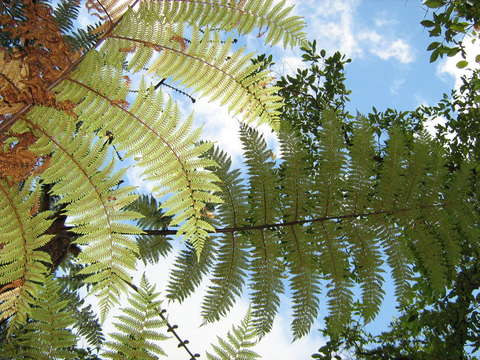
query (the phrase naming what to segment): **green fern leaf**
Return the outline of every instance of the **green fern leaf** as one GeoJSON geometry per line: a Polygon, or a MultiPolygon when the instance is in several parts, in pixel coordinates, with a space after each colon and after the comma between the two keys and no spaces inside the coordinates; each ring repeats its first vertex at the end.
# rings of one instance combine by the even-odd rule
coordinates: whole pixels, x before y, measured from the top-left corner
{"type": "MultiPolygon", "coordinates": [[[[217,240],[219,244],[216,257],[216,263],[213,269],[212,284],[208,289],[202,305],[202,316],[206,323],[219,320],[221,316],[225,316],[233,304],[235,296],[240,296],[248,267],[247,257],[248,251],[245,236],[234,232],[218,236],[217,240]]],[[[214,171],[221,181],[219,185],[222,190],[221,196],[224,202],[217,207],[218,217],[223,227],[234,228],[242,225],[246,215],[247,195],[245,187],[241,182],[239,170],[230,170],[231,161],[227,154],[216,148],[210,155],[220,166],[214,171]]]]}
{"type": "Polygon", "coordinates": [[[0,253],[0,320],[10,319],[9,332],[25,323],[43,283],[48,270],[46,264],[50,263],[50,258],[48,254],[38,249],[48,243],[53,236],[44,234],[53,221],[48,219],[52,212],[43,212],[34,216],[30,214],[38,198],[38,193],[31,193],[32,183],[27,181],[21,190],[8,184],[0,179],[0,227],[2,231],[2,249],[0,253]]]}
{"type": "MultiPolygon", "coordinates": [[[[312,244],[313,239],[311,235],[307,234],[304,226],[298,225],[289,225],[284,234],[285,239],[288,265],[291,273],[290,286],[292,290],[293,304],[293,311],[292,330],[295,339],[307,335],[318,314],[320,287],[320,277],[317,271],[314,259],[314,248],[312,244]]],[[[304,221],[309,214],[307,206],[307,193],[312,187],[312,181],[306,169],[306,151],[292,129],[283,129],[280,133],[280,141],[282,156],[282,195],[284,219],[287,222],[304,221]]]]}
{"type": "Polygon", "coordinates": [[[250,310],[247,313],[240,326],[232,328],[232,331],[227,334],[227,340],[218,337],[218,345],[212,345],[215,355],[213,355],[208,352],[206,354],[207,360],[252,360],[260,358],[260,355],[250,349],[255,345],[254,337],[256,337],[255,328],[252,321],[250,310]]]}
{"type": "Polygon", "coordinates": [[[30,321],[23,327],[11,335],[9,339],[2,355],[6,355],[13,356],[14,359],[42,360],[61,359],[74,359],[75,356],[71,349],[76,343],[76,338],[68,328],[74,323],[74,319],[72,315],[71,311],[67,310],[68,302],[60,297],[60,285],[54,280],[49,277],[40,288],[30,315],[30,321]]]}
{"type": "MultiPolygon", "coordinates": [[[[279,257],[280,253],[279,242],[272,230],[260,229],[249,233],[251,243],[254,248],[252,252],[251,269],[252,273],[250,286],[252,290],[251,298],[252,306],[252,317],[259,336],[263,336],[270,331],[280,302],[279,294],[283,292],[283,285],[281,279],[284,270],[279,257]]],[[[256,130],[243,125],[240,129],[240,138],[242,142],[250,181],[250,187],[249,202],[253,226],[273,223],[278,217],[278,203],[279,199],[274,164],[271,160],[271,151],[267,149],[265,141],[256,130]]]]}
{"type": "Polygon", "coordinates": [[[160,318],[160,307],[159,294],[155,292],[155,287],[149,284],[143,276],[138,292],[133,292],[128,300],[129,307],[122,308],[122,314],[116,317],[118,321],[113,324],[116,330],[116,332],[110,334],[111,340],[106,342],[105,345],[109,350],[104,351],[102,355],[109,359],[120,360],[157,360],[159,356],[166,355],[157,342],[168,339],[169,338],[160,332],[159,328],[166,326],[165,322],[160,318]]]}

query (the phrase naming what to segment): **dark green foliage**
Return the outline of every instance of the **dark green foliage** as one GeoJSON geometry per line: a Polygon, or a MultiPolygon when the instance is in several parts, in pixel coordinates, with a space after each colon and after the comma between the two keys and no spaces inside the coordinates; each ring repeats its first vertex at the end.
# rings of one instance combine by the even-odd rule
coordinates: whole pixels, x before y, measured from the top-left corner
{"type": "MultiPolygon", "coordinates": [[[[137,220],[136,221],[139,227],[146,230],[159,230],[166,229],[171,220],[171,216],[165,216],[156,199],[150,195],[142,195],[126,208],[137,212],[145,216],[137,220]]],[[[151,263],[157,263],[161,257],[167,256],[172,249],[171,239],[166,236],[156,235],[141,235],[136,237],[140,256],[144,264],[151,263]]]]}
{"type": "MultiPolygon", "coordinates": [[[[432,18],[424,20],[420,23],[429,30],[429,37],[441,37],[440,41],[435,41],[430,43],[427,50],[432,52],[430,58],[430,62],[434,62],[445,55],[450,57],[455,55],[460,52],[464,59],[466,56],[464,38],[465,35],[473,30],[473,35],[478,34],[480,27],[480,8],[475,0],[427,0],[423,3],[430,9],[433,9],[432,14],[432,18]]],[[[469,63],[463,60],[456,65],[461,68],[467,66],[469,63]]]]}
{"type": "MultiPolygon", "coordinates": [[[[236,296],[241,295],[248,266],[248,249],[250,245],[246,234],[233,232],[221,235],[216,238],[218,243],[216,263],[213,269],[212,284],[207,291],[202,307],[202,316],[207,323],[219,320],[221,316],[225,316],[232,306],[236,296]]],[[[230,170],[231,161],[227,154],[216,148],[209,154],[219,165],[214,171],[221,181],[219,185],[222,190],[220,194],[224,203],[217,207],[219,221],[225,227],[234,228],[240,226],[245,221],[247,209],[247,194],[246,187],[242,182],[240,178],[241,173],[238,169],[230,170]]]]}

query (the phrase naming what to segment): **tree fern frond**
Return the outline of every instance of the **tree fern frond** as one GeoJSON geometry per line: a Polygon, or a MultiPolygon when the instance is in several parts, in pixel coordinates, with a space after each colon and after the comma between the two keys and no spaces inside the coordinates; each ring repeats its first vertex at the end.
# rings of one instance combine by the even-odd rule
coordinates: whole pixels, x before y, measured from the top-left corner
{"type": "Polygon", "coordinates": [[[161,0],[146,3],[150,10],[162,17],[168,22],[186,22],[193,25],[214,27],[218,27],[227,30],[238,30],[240,34],[246,34],[257,28],[261,31],[264,27],[266,34],[265,41],[271,45],[282,41],[284,47],[299,45],[305,41],[305,34],[301,31],[304,27],[304,20],[297,16],[288,16],[293,7],[285,7],[285,0],[272,6],[273,0],[249,0],[242,2],[233,2],[226,0],[213,1],[187,0],[176,1],[168,0],[161,0]]]}
{"type": "Polygon", "coordinates": [[[2,230],[0,258],[0,320],[10,318],[10,331],[25,323],[43,283],[48,270],[46,264],[50,263],[50,256],[46,253],[39,250],[42,246],[49,242],[53,236],[44,234],[53,221],[47,218],[53,213],[46,211],[33,216],[32,212],[39,195],[31,192],[32,183],[28,182],[24,184],[23,189],[19,190],[16,186],[11,186],[4,181],[0,179],[0,226],[2,230]]]}
{"type": "Polygon", "coordinates": [[[155,287],[149,284],[143,275],[138,292],[132,293],[128,300],[129,306],[121,309],[122,314],[116,317],[118,321],[113,324],[117,332],[109,334],[112,339],[104,344],[109,350],[104,351],[102,355],[109,359],[120,360],[157,360],[159,356],[166,355],[158,344],[158,342],[169,338],[158,330],[167,324],[160,318],[160,305],[159,294],[155,292],[155,287]]]}
{"type": "MultiPolygon", "coordinates": [[[[143,229],[153,229],[155,230],[166,229],[171,220],[171,217],[165,216],[159,205],[160,205],[154,197],[145,195],[143,195],[138,197],[135,201],[128,206],[127,209],[135,211],[143,215],[143,217],[136,220],[139,227],[143,229]]],[[[167,236],[153,235],[141,235],[137,237],[137,241],[140,257],[145,264],[148,262],[152,264],[157,263],[160,259],[160,257],[166,257],[173,248],[169,238],[167,236]]]]}
{"type": "Polygon", "coordinates": [[[68,33],[74,29],[74,21],[77,19],[81,5],[78,0],[61,0],[56,6],[53,12],[54,17],[60,30],[64,33],[68,33]]]}
{"type": "MultiPolygon", "coordinates": [[[[366,322],[370,321],[377,315],[384,295],[383,285],[382,255],[377,240],[374,224],[365,219],[353,219],[343,224],[345,233],[351,246],[356,273],[362,292],[362,300],[360,308],[361,313],[366,322]]],[[[364,213],[372,210],[372,204],[373,190],[375,186],[375,171],[376,165],[374,159],[375,154],[373,138],[373,132],[364,118],[359,118],[357,124],[355,124],[350,152],[349,170],[347,185],[348,197],[346,203],[346,210],[351,213],[364,213]]]]}
{"type": "MultiPolygon", "coordinates": [[[[377,188],[378,203],[376,208],[392,210],[399,207],[401,200],[399,195],[403,187],[404,171],[407,154],[407,150],[404,138],[399,129],[394,126],[389,133],[389,139],[387,144],[386,153],[380,172],[380,176],[377,188]]],[[[405,243],[405,237],[401,235],[401,230],[392,217],[379,216],[374,220],[377,220],[379,237],[382,241],[387,257],[387,262],[391,268],[395,286],[395,294],[401,303],[406,297],[410,287],[409,282],[412,276],[412,270],[410,266],[412,256],[411,252],[405,243]]]]}
{"type": "MultiPolygon", "coordinates": [[[[339,333],[340,329],[349,322],[353,299],[351,288],[352,282],[347,276],[348,260],[344,250],[346,247],[344,235],[339,230],[342,226],[338,221],[332,220],[313,225],[317,238],[318,249],[320,253],[320,269],[330,281],[328,294],[329,298],[330,324],[333,333],[339,333]]],[[[315,200],[318,204],[316,212],[324,216],[341,213],[343,197],[342,191],[344,187],[346,171],[346,157],[344,140],[342,134],[341,125],[333,111],[327,110],[324,114],[323,127],[320,131],[319,158],[319,166],[321,170],[315,180],[315,200]]]]}
{"type": "MultiPolygon", "coordinates": [[[[292,330],[295,338],[300,338],[308,333],[317,316],[318,312],[320,288],[319,284],[320,278],[314,262],[314,255],[313,236],[306,233],[305,227],[298,225],[290,225],[286,230],[284,235],[289,269],[291,273],[290,286],[292,290],[293,304],[293,311],[292,330]]],[[[307,203],[307,192],[311,190],[313,183],[306,169],[306,151],[293,130],[289,129],[282,129],[279,136],[282,155],[282,191],[283,197],[282,201],[285,222],[304,220],[309,214],[307,203]]]]}
{"type": "MultiPolygon", "coordinates": [[[[170,225],[174,226],[178,225],[178,235],[182,235],[195,246],[196,250],[200,254],[210,231],[215,230],[203,217],[203,210],[207,203],[218,203],[222,200],[212,193],[220,189],[213,183],[219,179],[205,168],[216,165],[210,160],[198,158],[212,145],[207,143],[200,145],[195,145],[200,135],[200,129],[191,130],[193,116],[189,117],[183,124],[179,125],[179,108],[170,98],[164,108],[163,96],[161,92],[154,93],[142,85],[133,104],[130,109],[123,107],[96,88],[101,79],[83,76],[82,81],[70,78],[69,83],[87,100],[91,96],[110,106],[108,118],[97,119],[87,118],[87,126],[106,129],[113,133],[119,150],[127,150],[127,155],[138,158],[137,164],[145,169],[143,174],[146,180],[155,181],[154,194],[159,198],[171,193],[169,198],[162,203],[162,208],[167,209],[166,216],[174,215],[170,225]]],[[[91,105],[87,103],[78,111],[87,110],[91,105]]],[[[72,88],[68,87],[63,91],[71,93],[72,88]]],[[[81,73],[87,69],[80,69],[81,73]]]]}
{"type": "Polygon", "coordinates": [[[75,359],[75,354],[70,350],[76,343],[76,338],[68,328],[75,322],[71,312],[68,309],[68,301],[60,297],[60,286],[54,279],[48,278],[45,283],[41,286],[36,296],[35,302],[30,314],[30,321],[23,327],[11,335],[9,339],[2,355],[6,355],[13,356],[14,359],[36,359],[40,360],[63,359],[75,359]]]}
{"type": "MultiPolygon", "coordinates": [[[[212,37],[210,30],[200,34],[198,27],[192,30],[191,41],[187,46],[181,41],[175,41],[171,39],[183,39],[183,29],[165,25],[160,26],[142,20],[140,14],[131,12],[120,26],[109,38],[120,42],[119,48],[140,47],[141,54],[146,53],[141,62],[147,63],[148,55],[153,55],[152,49],[159,52],[150,68],[148,73],[154,73],[163,78],[170,77],[191,88],[201,96],[207,97],[211,101],[219,99],[222,104],[228,104],[230,112],[235,115],[241,112],[245,122],[250,122],[255,120],[259,123],[267,123],[273,127],[278,128],[279,109],[282,105],[280,97],[276,95],[277,87],[267,86],[271,79],[271,75],[266,71],[258,71],[259,64],[254,65],[249,62],[251,55],[243,55],[243,48],[230,54],[232,39],[222,43],[216,31],[212,37]]],[[[130,63],[138,67],[140,57],[134,56],[130,63]]]]}
{"type": "Polygon", "coordinates": [[[252,319],[250,309],[247,313],[240,326],[233,326],[232,331],[227,333],[227,340],[218,337],[218,345],[212,345],[215,355],[213,355],[208,352],[206,354],[208,360],[252,360],[260,358],[260,355],[250,349],[257,343],[253,340],[256,336],[255,328],[252,319]]]}
{"type": "Polygon", "coordinates": [[[75,226],[72,230],[81,235],[74,242],[85,246],[78,257],[80,261],[88,265],[79,274],[89,275],[84,281],[94,284],[94,290],[100,297],[100,304],[103,317],[125,288],[123,279],[130,279],[128,271],[135,269],[137,247],[135,243],[127,234],[133,235],[143,233],[139,228],[119,221],[132,220],[142,215],[132,212],[125,216],[117,216],[121,209],[133,201],[137,196],[131,194],[133,187],[114,188],[118,184],[126,169],[113,174],[114,159],[104,167],[107,152],[102,150],[103,145],[101,141],[95,141],[93,134],[89,136],[82,134],[73,135],[73,124],[60,112],[51,108],[42,108],[38,107],[31,111],[25,123],[41,135],[31,150],[40,154],[51,154],[51,164],[42,174],[43,181],[48,184],[52,184],[51,194],[59,196],[58,204],[66,204],[65,211],[71,222],[75,226]],[[63,121],[66,127],[63,132],[58,133],[58,121],[63,121]]]}
{"type": "MultiPolygon", "coordinates": [[[[283,292],[283,285],[281,280],[283,269],[279,256],[280,255],[279,242],[272,230],[253,230],[249,234],[250,240],[254,248],[252,252],[251,269],[252,273],[250,286],[252,290],[251,296],[253,321],[257,330],[257,334],[261,337],[270,331],[275,316],[280,302],[279,294],[283,292]]],[[[248,171],[250,184],[249,203],[251,211],[250,215],[252,225],[273,223],[278,216],[278,207],[279,197],[273,160],[271,161],[271,151],[267,149],[265,141],[257,131],[243,124],[240,129],[240,137],[243,146],[245,160],[248,171]]]]}
{"type": "MultiPolygon", "coordinates": [[[[207,291],[202,306],[202,316],[206,323],[219,320],[221,316],[225,316],[233,304],[235,296],[240,296],[248,267],[247,257],[248,253],[245,236],[233,232],[216,237],[219,244],[217,251],[216,263],[213,269],[212,284],[207,291]]],[[[211,156],[220,166],[214,170],[221,181],[219,185],[222,191],[220,195],[224,202],[217,207],[219,221],[225,227],[238,227],[245,220],[247,208],[247,195],[246,190],[240,179],[240,172],[236,170],[230,170],[231,162],[226,153],[215,148],[211,156]]]]}
{"type": "Polygon", "coordinates": [[[203,278],[209,271],[213,263],[215,252],[215,241],[211,239],[206,243],[202,252],[199,257],[194,247],[190,244],[186,242],[186,249],[182,250],[175,260],[174,267],[170,272],[169,281],[167,288],[167,299],[174,301],[183,302],[187,297],[193,293],[195,289],[199,286],[203,278]]]}

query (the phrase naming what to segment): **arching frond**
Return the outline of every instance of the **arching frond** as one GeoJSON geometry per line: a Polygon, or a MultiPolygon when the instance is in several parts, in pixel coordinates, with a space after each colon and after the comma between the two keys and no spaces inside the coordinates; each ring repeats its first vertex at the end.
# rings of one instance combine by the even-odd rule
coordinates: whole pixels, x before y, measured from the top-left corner
{"type": "Polygon", "coordinates": [[[74,134],[74,124],[62,113],[54,109],[37,107],[29,115],[25,123],[38,133],[39,139],[30,149],[40,154],[51,154],[51,164],[42,174],[42,180],[48,184],[52,184],[51,194],[59,196],[58,204],[66,204],[65,211],[71,224],[76,226],[71,230],[81,235],[74,241],[78,244],[85,245],[77,259],[89,265],[79,272],[89,276],[83,281],[94,284],[93,290],[100,298],[100,305],[103,317],[125,288],[123,281],[130,278],[128,271],[135,269],[137,246],[128,235],[142,234],[141,230],[124,222],[142,216],[135,212],[119,211],[136,199],[136,195],[131,194],[133,187],[117,187],[126,169],[113,173],[115,164],[113,159],[105,165],[107,154],[101,141],[96,140],[93,134],[89,136],[81,133],[74,134]],[[58,132],[58,122],[64,123],[64,132],[58,132]]]}
{"type": "Polygon", "coordinates": [[[206,31],[202,33],[198,28],[193,28],[189,44],[184,41],[183,27],[154,23],[145,20],[141,13],[130,12],[120,27],[116,29],[110,37],[110,42],[116,41],[115,48],[139,48],[129,63],[129,68],[140,69],[148,63],[151,56],[156,55],[152,64],[149,69],[149,73],[153,73],[162,78],[171,78],[191,88],[201,96],[206,97],[211,101],[218,100],[223,104],[227,104],[232,116],[241,113],[244,120],[250,122],[267,123],[276,128],[278,127],[278,110],[282,105],[280,97],[276,95],[277,87],[267,86],[271,80],[271,75],[266,71],[258,71],[259,64],[254,65],[249,61],[252,55],[243,55],[243,48],[231,53],[232,38],[222,43],[217,32],[206,31]]]}
{"type": "MultiPolygon", "coordinates": [[[[247,258],[249,245],[246,238],[243,234],[232,232],[217,236],[218,245],[216,260],[212,276],[212,284],[207,291],[202,306],[202,316],[206,322],[218,321],[221,316],[225,316],[234,303],[235,296],[240,296],[244,284],[244,280],[248,266],[247,258]]],[[[239,170],[230,170],[231,161],[223,151],[216,148],[210,155],[220,166],[214,171],[221,181],[219,185],[222,190],[221,196],[224,202],[217,207],[218,218],[223,227],[234,228],[243,224],[246,218],[247,202],[247,195],[245,187],[241,182],[239,170]]]]}
{"type": "MultiPolygon", "coordinates": [[[[62,90],[69,95],[75,92],[80,103],[77,107],[81,118],[89,128],[100,128],[113,133],[119,150],[127,150],[126,156],[132,156],[137,159],[137,165],[144,168],[143,179],[155,182],[154,193],[158,199],[169,194],[168,199],[161,203],[162,208],[167,210],[165,216],[173,216],[170,226],[178,226],[178,235],[182,235],[195,246],[197,253],[201,252],[210,231],[215,229],[203,218],[203,211],[207,203],[218,203],[222,200],[212,193],[220,189],[214,183],[219,179],[205,168],[215,166],[212,160],[199,158],[212,146],[208,143],[195,145],[200,135],[200,129],[191,130],[193,117],[188,117],[183,124],[179,124],[180,115],[178,106],[170,99],[165,103],[161,92],[154,93],[152,89],[147,89],[142,85],[132,106],[128,108],[120,105],[111,98],[101,79],[97,76],[89,76],[88,67],[82,67],[76,75],[82,81],[71,78],[62,90]],[[109,108],[107,117],[96,118],[91,116],[91,104],[85,101],[92,98],[109,108]]],[[[102,68],[108,75],[117,74],[115,83],[111,88],[121,87],[121,72],[107,66],[102,68]]],[[[93,63],[99,65],[102,61],[101,55],[92,53],[93,63]]]]}
{"type": "Polygon", "coordinates": [[[39,249],[50,241],[53,236],[44,234],[53,221],[48,219],[52,212],[42,212],[33,216],[35,204],[38,199],[38,194],[32,193],[32,184],[27,181],[19,191],[19,186],[9,186],[4,180],[0,180],[0,227],[2,231],[0,257],[0,320],[10,319],[10,331],[25,323],[28,316],[32,311],[32,306],[41,289],[41,284],[45,281],[45,277],[48,272],[46,264],[50,263],[50,256],[39,249]]]}
{"type": "MultiPolygon", "coordinates": [[[[270,331],[280,302],[279,295],[283,290],[283,285],[281,279],[284,270],[280,258],[279,240],[274,232],[268,229],[252,230],[249,235],[253,249],[251,257],[251,269],[252,273],[250,285],[251,289],[252,316],[258,336],[263,336],[270,331]]],[[[243,145],[245,161],[247,166],[250,184],[249,203],[251,213],[252,225],[265,224],[271,224],[278,218],[279,212],[278,205],[279,197],[277,185],[277,177],[274,170],[274,163],[271,159],[271,151],[267,149],[265,141],[256,130],[243,125],[240,129],[240,137],[243,145]]]]}
{"type": "Polygon", "coordinates": [[[304,20],[298,16],[288,16],[293,7],[286,6],[286,2],[282,1],[274,5],[272,0],[250,0],[237,2],[226,0],[205,1],[195,0],[182,0],[178,1],[168,0],[146,2],[150,11],[164,18],[166,22],[186,22],[193,25],[213,27],[217,27],[227,30],[238,30],[240,34],[250,33],[256,28],[266,33],[265,41],[270,44],[275,44],[279,42],[283,42],[284,47],[299,45],[305,40],[305,34],[301,32],[304,27],[304,20]]]}

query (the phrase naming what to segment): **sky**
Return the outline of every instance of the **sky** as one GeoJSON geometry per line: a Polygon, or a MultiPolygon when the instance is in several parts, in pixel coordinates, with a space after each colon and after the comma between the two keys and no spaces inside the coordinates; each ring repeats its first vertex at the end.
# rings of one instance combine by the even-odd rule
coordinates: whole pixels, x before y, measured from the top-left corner
{"type": "MultiPolygon", "coordinates": [[[[426,10],[418,0],[301,0],[293,12],[306,18],[308,39],[317,41],[317,47],[326,49],[329,54],[339,50],[353,60],[346,68],[347,86],[352,92],[348,109],[353,113],[367,113],[374,105],[380,112],[389,107],[401,110],[413,109],[421,104],[434,105],[444,93],[459,85],[459,78],[465,70],[455,68],[457,58],[444,59],[433,64],[428,63],[429,54],[425,49],[432,40],[420,23],[427,15],[426,10]]],[[[248,301],[243,298],[239,300],[228,318],[215,324],[201,327],[200,309],[201,295],[207,285],[205,281],[196,293],[182,304],[164,304],[174,324],[178,324],[180,336],[189,338],[193,351],[203,353],[218,335],[223,336],[231,326],[240,322],[248,307],[248,301]]],[[[291,312],[286,298],[271,332],[257,345],[256,350],[265,359],[287,360],[308,359],[325,341],[316,329],[321,326],[321,320],[316,323],[310,335],[293,343],[289,329],[291,312]]],[[[232,156],[234,167],[242,167],[240,142],[238,135],[238,121],[230,117],[226,109],[201,99],[193,105],[186,99],[179,99],[185,113],[194,111],[197,123],[203,125],[203,138],[213,141],[232,156]]],[[[275,69],[276,76],[294,72],[301,65],[299,49],[285,50],[279,47],[267,47],[253,34],[245,39],[248,50],[273,54],[277,65],[275,69]]],[[[173,260],[171,255],[158,265],[145,267],[140,265],[135,277],[138,281],[143,271],[160,292],[164,289],[173,260]]],[[[369,331],[378,332],[384,329],[395,312],[391,281],[387,281],[385,301],[378,318],[368,326],[369,331]]],[[[186,354],[172,340],[160,345],[169,353],[169,359],[187,360],[186,354]]],[[[149,191],[150,185],[140,181],[139,171],[134,169],[128,173],[129,183],[139,186],[139,191],[149,191]]],[[[273,150],[278,152],[278,144],[269,130],[265,126],[262,130],[273,150]]],[[[470,54],[480,53],[480,47],[469,46],[470,54]]],[[[320,318],[327,313],[324,301],[320,310],[320,318]]],[[[111,326],[111,319],[106,324],[107,333],[111,326]]]]}

